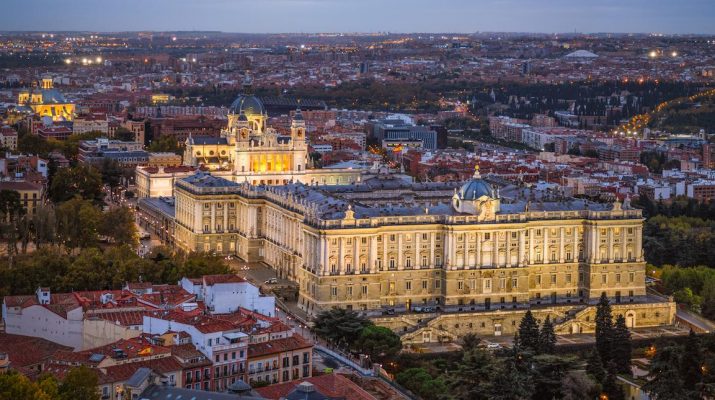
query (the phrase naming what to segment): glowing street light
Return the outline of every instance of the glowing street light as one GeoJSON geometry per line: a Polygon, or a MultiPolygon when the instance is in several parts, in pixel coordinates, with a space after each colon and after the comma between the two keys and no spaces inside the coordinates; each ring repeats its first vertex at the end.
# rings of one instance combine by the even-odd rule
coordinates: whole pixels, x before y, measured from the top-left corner
{"type": "Polygon", "coordinates": [[[654,50],[653,50],[649,53],[649,57],[652,58],[656,58],[657,56],[657,52],[654,50]]]}
{"type": "Polygon", "coordinates": [[[673,56],[671,57],[677,57],[678,55],[679,54],[675,51],[673,51],[671,55],[673,56]]]}

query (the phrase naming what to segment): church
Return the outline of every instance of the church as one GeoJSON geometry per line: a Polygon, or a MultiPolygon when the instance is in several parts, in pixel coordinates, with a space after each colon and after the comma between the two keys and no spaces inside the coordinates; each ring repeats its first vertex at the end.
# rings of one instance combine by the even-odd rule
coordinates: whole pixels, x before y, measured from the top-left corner
{"type": "MultiPolygon", "coordinates": [[[[268,115],[262,101],[253,94],[251,80],[244,81],[243,92],[233,102],[229,108],[227,126],[221,132],[220,137],[191,136],[186,139],[183,157],[183,164],[204,171],[209,171],[214,176],[220,177],[236,183],[247,183],[253,185],[282,185],[298,181],[307,185],[334,185],[359,183],[362,169],[340,168],[311,169],[306,136],[306,126],[300,109],[296,110],[290,125],[290,135],[282,134],[268,125],[268,115]]],[[[173,182],[190,174],[187,169],[171,173],[155,168],[139,168],[136,173],[137,191],[140,197],[173,196],[173,182]]]]}
{"type": "Polygon", "coordinates": [[[41,79],[39,88],[34,88],[30,90],[22,90],[18,96],[18,103],[20,110],[25,109],[33,112],[41,117],[50,117],[54,121],[72,121],[74,117],[75,105],[67,100],[60,91],[54,88],[52,77],[46,75],[41,79]]]}

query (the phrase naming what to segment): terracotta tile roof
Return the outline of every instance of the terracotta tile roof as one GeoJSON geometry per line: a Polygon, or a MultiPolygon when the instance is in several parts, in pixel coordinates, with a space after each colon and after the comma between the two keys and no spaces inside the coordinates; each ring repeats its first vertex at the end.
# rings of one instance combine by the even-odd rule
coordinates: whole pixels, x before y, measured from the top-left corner
{"type": "Polygon", "coordinates": [[[103,346],[91,349],[82,352],[80,353],[95,354],[102,354],[106,357],[111,357],[115,356],[116,350],[121,350],[128,360],[129,359],[147,357],[155,357],[158,355],[169,354],[170,350],[164,347],[154,345],[147,339],[141,336],[131,339],[122,339],[116,342],[103,346]]]}
{"type": "Polygon", "coordinates": [[[183,366],[173,357],[167,357],[163,358],[150,360],[117,365],[105,368],[102,368],[103,372],[100,376],[99,380],[99,384],[122,382],[127,380],[140,368],[149,368],[158,373],[163,374],[174,372],[180,372],[183,370],[183,366]]]}
{"type": "Polygon", "coordinates": [[[335,398],[341,398],[347,400],[376,400],[376,398],[361,388],[349,379],[340,374],[333,373],[314,377],[277,384],[255,389],[259,394],[267,399],[274,400],[282,399],[295,389],[296,386],[303,382],[308,382],[314,385],[315,389],[322,394],[328,397],[335,398]]]}
{"type": "Polygon", "coordinates": [[[222,275],[207,275],[203,276],[203,281],[205,285],[209,286],[217,284],[228,283],[238,283],[245,282],[245,280],[239,276],[234,274],[224,274],[222,275]]]}
{"type": "Polygon", "coordinates": [[[87,314],[84,319],[99,319],[108,321],[124,327],[133,326],[138,326],[143,324],[143,316],[148,314],[148,311],[127,311],[120,309],[106,312],[87,314]]]}
{"type": "Polygon", "coordinates": [[[71,348],[54,343],[44,339],[26,336],[0,333],[0,351],[8,354],[12,368],[26,367],[38,364],[50,358],[56,353],[60,351],[71,351],[71,348]]]}
{"type": "Polygon", "coordinates": [[[255,358],[271,354],[275,354],[302,349],[312,348],[314,346],[301,336],[295,333],[293,336],[281,339],[276,339],[265,342],[250,344],[248,348],[248,359],[255,358]]]}

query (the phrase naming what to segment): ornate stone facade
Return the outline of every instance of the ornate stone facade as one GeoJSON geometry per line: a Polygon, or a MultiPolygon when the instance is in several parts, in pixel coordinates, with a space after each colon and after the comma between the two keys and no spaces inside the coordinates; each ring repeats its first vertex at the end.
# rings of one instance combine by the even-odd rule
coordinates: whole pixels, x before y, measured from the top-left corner
{"type": "Polygon", "coordinates": [[[363,174],[359,185],[313,186],[295,183],[278,186],[255,186],[201,173],[176,181],[176,245],[187,250],[235,254],[247,261],[262,261],[275,268],[280,276],[296,281],[300,287],[299,306],[311,315],[332,307],[360,310],[402,333],[410,341],[437,341],[448,332],[458,335],[466,329],[489,334],[510,334],[525,310],[530,308],[558,320],[560,333],[591,331],[593,306],[603,292],[609,296],[616,310],[622,310],[632,327],[672,324],[675,311],[672,301],[647,296],[645,285],[645,264],[642,253],[642,214],[627,203],[599,204],[511,185],[496,190],[476,172],[474,179],[462,185],[445,183],[418,184],[385,173],[363,174]],[[399,313],[418,307],[448,313],[439,315],[411,314],[395,317],[379,317],[386,308],[399,313]],[[462,328],[444,328],[457,323],[462,328]]]}

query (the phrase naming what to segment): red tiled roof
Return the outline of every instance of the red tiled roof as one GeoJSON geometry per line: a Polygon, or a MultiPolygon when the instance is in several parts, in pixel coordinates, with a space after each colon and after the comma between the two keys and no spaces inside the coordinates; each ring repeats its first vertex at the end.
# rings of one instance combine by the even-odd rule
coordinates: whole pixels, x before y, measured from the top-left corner
{"type": "Polygon", "coordinates": [[[30,366],[41,363],[60,351],[71,351],[71,348],[54,343],[44,339],[26,336],[0,333],[0,351],[8,354],[12,368],[30,366]]]}
{"type": "Polygon", "coordinates": [[[228,283],[238,283],[245,282],[245,280],[239,276],[234,274],[224,274],[222,275],[207,275],[203,276],[203,281],[205,285],[209,286],[217,284],[228,283]]]}
{"type": "Polygon", "coordinates": [[[281,339],[276,339],[265,342],[250,344],[248,348],[248,359],[268,355],[308,348],[312,348],[314,346],[301,336],[295,333],[293,336],[281,339]]]}
{"type": "Polygon", "coordinates": [[[179,372],[184,369],[180,362],[173,357],[166,357],[145,361],[135,362],[103,368],[104,373],[100,376],[99,383],[100,384],[112,383],[126,381],[140,368],[149,368],[158,373],[163,374],[174,372],[179,372]]]}
{"type": "Polygon", "coordinates": [[[361,388],[349,379],[340,374],[333,373],[314,377],[277,384],[255,389],[259,394],[267,399],[276,400],[286,397],[298,385],[303,382],[308,382],[314,385],[315,389],[319,392],[328,397],[337,398],[342,398],[346,400],[376,400],[376,398],[361,388]]]}

